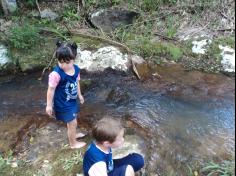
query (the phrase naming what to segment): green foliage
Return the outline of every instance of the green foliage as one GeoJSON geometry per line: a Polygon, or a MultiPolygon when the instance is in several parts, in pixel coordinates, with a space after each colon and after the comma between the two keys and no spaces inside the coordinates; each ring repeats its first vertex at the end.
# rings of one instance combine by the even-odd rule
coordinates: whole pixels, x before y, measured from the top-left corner
{"type": "MultiPolygon", "coordinates": [[[[87,0],[85,3],[86,7],[92,6],[96,5],[96,0],[87,0]]],[[[102,2],[103,2],[103,1],[102,0],[102,2]]]]}
{"type": "Polygon", "coordinates": [[[26,6],[31,8],[36,7],[36,0],[24,0],[21,2],[25,3],[26,6]]]}
{"type": "Polygon", "coordinates": [[[4,175],[5,173],[6,168],[8,167],[7,164],[6,160],[0,155],[0,175],[4,175]]]}
{"type": "Polygon", "coordinates": [[[170,5],[178,3],[177,2],[177,0],[143,0],[142,7],[143,10],[148,11],[154,11],[158,9],[161,5],[166,4],[170,5]]]}
{"type": "Polygon", "coordinates": [[[174,25],[176,20],[175,19],[173,16],[169,16],[171,17],[167,18],[166,27],[167,27],[166,36],[170,38],[173,38],[177,32],[177,27],[174,25]]]}
{"type": "Polygon", "coordinates": [[[0,175],[4,175],[11,169],[10,164],[11,163],[13,158],[11,149],[6,155],[6,157],[3,157],[0,153],[0,175]]]}
{"type": "Polygon", "coordinates": [[[81,15],[80,17],[77,13],[77,9],[70,7],[68,8],[67,8],[64,10],[62,15],[64,20],[69,21],[75,21],[73,20],[77,21],[81,20],[81,15]]]}
{"type": "Polygon", "coordinates": [[[9,40],[9,44],[13,47],[17,48],[18,49],[29,49],[35,46],[39,43],[40,38],[39,34],[39,30],[35,27],[31,25],[25,24],[27,25],[21,26],[15,26],[10,29],[10,34],[8,40],[9,40]]]}
{"type": "Polygon", "coordinates": [[[65,158],[61,159],[61,161],[63,164],[63,170],[67,171],[71,171],[75,165],[79,165],[77,164],[82,163],[82,156],[80,152],[78,151],[76,151],[76,152],[72,154],[72,155],[69,159],[65,158]]]}
{"type": "Polygon", "coordinates": [[[86,0],[85,3],[86,10],[87,9],[89,9],[101,7],[107,7],[119,5],[122,1],[123,0],[99,0],[101,1],[93,0],[86,0]]]}
{"type": "Polygon", "coordinates": [[[133,43],[132,43],[130,47],[139,54],[145,58],[152,58],[158,63],[160,63],[160,58],[166,57],[165,58],[167,59],[177,61],[182,58],[183,54],[183,53],[182,49],[177,46],[173,45],[175,44],[167,43],[151,42],[149,38],[139,38],[133,43]]]}
{"type": "Polygon", "coordinates": [[[121,0],[113,0],[111,1],[112,5],[119,5],[121,2],[121,0]]]}
{"type": "Polygon", "coordinates": [[[214,40],[209,46],[209,47],[206,54],[207,56],[214,59],[218,62],[220,62],[222,58],[221,54],[222,50],[220,50],[219,45],[226,46],[228,46],[232,48],[235,48],[235,38],[233,37],[220,37],[222,38],[214,39],[214,40]]]}
{"type": "Polygon", "coordinates": [[[216,175],[227,176],[231,176],[235,174],[234,171],[235,173],[235,162],[233,161],[226,161],[224,162],[220,164],[219,164],[212,162],[207,163],[207,164],[202,170],[202,172],[207,173],[207,176],[216,175]]]}
{"type": "Polygon", "coordinates": [[[175,61],[177,61],[183,57],[183,52],[181,48],[177,47],[172,44],[168,44],[170,45],[166,46],[167,52],[170,56],[172,60],[173,59],[175,61]]]}

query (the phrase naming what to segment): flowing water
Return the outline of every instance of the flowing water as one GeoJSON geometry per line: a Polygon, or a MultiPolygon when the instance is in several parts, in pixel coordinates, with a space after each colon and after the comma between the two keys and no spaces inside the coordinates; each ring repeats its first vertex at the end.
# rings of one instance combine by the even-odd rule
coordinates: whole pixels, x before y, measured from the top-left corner
{"type": "MultiPolygon", "coordinates": [[[[83,89],[86,102],[81,109],[81,120],[85,123],[90,123],[97,117],[108,114],[134,122],[137,126],[145,131],[146,142],[143,150],[146,155],[146,175],[154,175],[157,173],[164,175],[172,174],[177,175],[186,175],[188,167],[196,168],[200,165],[210,160],[219,161],[230,159],[235,151],[235,100],[235,87],[234,78],[230,78],[223,75],[214,75],[195,72],[185,72],[184,70],[171,68],[159,68],[158,73],[162,75],[162,78],[156,78],[152,76],[144,80],[139,81],[133,76],[128,74],[106,71],[102,74],[81,74],[87,79],[91,79],[91,85],[83,89]]],[[[46,78],[42,81],[37,80],[38,74],[32,74],[29,76],[23,76],[0,84],[0,94],[1,100],[0,109],[0,119],[9,118],[17,118],[26,114],[31,114],[33,119],[34,116],[42,116],[44,113],[47,83],[46,78]]]]}

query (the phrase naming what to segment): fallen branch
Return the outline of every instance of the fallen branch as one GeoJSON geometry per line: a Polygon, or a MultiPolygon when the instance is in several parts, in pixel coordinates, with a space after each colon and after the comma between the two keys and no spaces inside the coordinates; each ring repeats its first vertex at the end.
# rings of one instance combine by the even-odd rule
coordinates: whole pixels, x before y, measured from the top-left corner
{"type": "Polygon", "coordinates": [[[74,30],[70,30],[68,26],[64,23],[63,23],[66,28],[67,29],[69,34],[72,35],[78,35],[82,37],[89,38],[90,38],[103,41],[109,43],[113,45],[115,45],[119,47],[123,48],[129,53],[133,53],[127,46],[121,43],[117,42],[113,40],[107,39],[102,37],[89,35],[89,34],[80,33],[80,32],[74,30]]]}
{"type": "Polygon", "coordinates": [[[39,76],[38,80],[42,80],[46,70],[48,70],[51,66],[55,57],[56,52],[54,52],[52,57],[51,58],[50,62],[49,63],[43,70],[40,77],[39,76]]]}
{"type": "Polygon", "coordinates": [[[138,79],[140,80],[141,78],[135,65],[133,62],[132,58],[131,61],[131,62],[133,70],[138,79]]]}
{"type": "Polygon", "coordinates": [[[166,40],[172,40],[177,42],[179,41],[175,38],[171,38],[163,35],[159,33],[155,33],[153,34],[161,37],[166,40]]]}
{"type": "Polygon", "coordinates": [[[193,32],[194,33],[191,33],[189,37],[191,37],[196,34],[205,29],[210,23],[209,21],[207,24],[198,30],[193,32]]]}
{"type": "Polygon", "coordinates": [[[44,31],[54,33],[56,34],[65,40],[67,40],[67,38],[61,33],[57,30],[56,29],[48,28],[40,28],[41,31],[44,31]]]}
{"type": "Polygon", "coordinates": [[[39,5],[38,0],[35,1],[38,11],[39,11],[40,19],[41,17],[41,10],[39,5]]]}
{"type": "Polygon", "coordinates": [[[115,45],[124,49],[129,53],[133,53],[133,51],[132,51],[125,45],[121,43],[117,42],[113,40],[108,39],[97,36],[94,36],[86,34],[81,33],[77,31],[70,31],[70,33],[72,33],[74,35],[78,35],[82,37],[90,38],[103,41],[109,43],[113,45],[115,45]]]}
{"type": "Polygon", "coordinates": [[[227,31],[235,31],[235,28],[225,28],[221,29],[213,29],[213,31],[224,31],[222,32],[227,31]]]}

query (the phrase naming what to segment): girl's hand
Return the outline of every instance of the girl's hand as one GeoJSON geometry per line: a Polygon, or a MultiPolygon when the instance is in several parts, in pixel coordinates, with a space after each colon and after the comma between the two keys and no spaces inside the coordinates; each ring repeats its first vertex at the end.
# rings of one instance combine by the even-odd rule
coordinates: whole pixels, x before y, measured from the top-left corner
{"type": "Polygon", "coordinates": [[[82,95],[79,95],[79,99],[81,104],[85,103],[84,102],[84,99],[82,95]]]}
{"type": "Polygon", "coordinates": [[[46,106],[46,113],[50,116],[52,116],[53,112],[53,110],[52,106],[46,106]]]}

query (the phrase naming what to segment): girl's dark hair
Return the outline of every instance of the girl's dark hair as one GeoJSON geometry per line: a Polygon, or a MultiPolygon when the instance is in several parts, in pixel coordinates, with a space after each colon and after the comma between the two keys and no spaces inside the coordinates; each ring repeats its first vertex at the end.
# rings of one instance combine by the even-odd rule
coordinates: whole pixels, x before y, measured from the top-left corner
{"type": "Polygon", "coordinates": [[[60,41],[59,41],[56,43],[57,47],[55,55],[59,62],[64,63],[62,62],[67,62],[71,60],[75,60],[77,53],[77,48],[78,48],[76,43],[64,43],[60,41]]]}
{"type": "Polygon", "coordinates": [[[106,117],[105,117],[101,119],[93,126],[92,133],[93,138],[99,143],[103,143],[103,142],[107,141],[111,143],[113,143],[118,135],[124,128],[121,122],[122,121],[116,120],[114,118],[106,117]]]}

